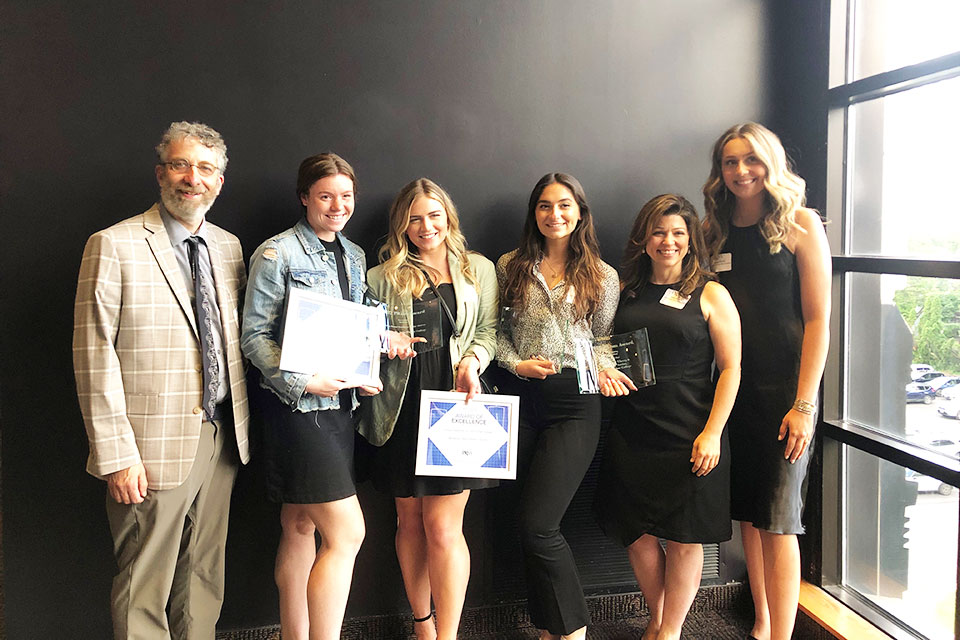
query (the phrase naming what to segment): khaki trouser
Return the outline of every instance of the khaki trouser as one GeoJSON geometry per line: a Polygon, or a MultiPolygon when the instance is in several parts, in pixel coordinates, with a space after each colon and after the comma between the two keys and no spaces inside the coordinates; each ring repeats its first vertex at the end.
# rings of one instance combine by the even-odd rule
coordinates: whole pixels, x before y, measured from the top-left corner
{"type": "Polygon", "coordinates": [[[197,454],[192,468],[185,482],[177,488],[159,491],[150,490],[142,504],[120,505],[107,495],[106,506],[118,569],[113,581],[111,605],[115,640],[192,640],[196,639],[213,640],[223,598],[224,556],[231,494],[238,466],[238,460],[231,418],[225,420],[203,423],[197,454]],[[169,625],[166,611],[169,602],[169,625]]]}

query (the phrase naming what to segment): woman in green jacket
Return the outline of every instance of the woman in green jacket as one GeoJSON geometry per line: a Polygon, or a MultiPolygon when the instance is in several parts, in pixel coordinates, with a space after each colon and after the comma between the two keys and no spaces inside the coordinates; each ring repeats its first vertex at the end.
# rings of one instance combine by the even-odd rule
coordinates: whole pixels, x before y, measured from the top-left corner
{"type": "Polygon", "coordinates": [[[386,304],[392,329],[412,336],[413,316],[434,312],[441,320],[440,339],[431,345],[419,345],[416,358],[385,360],[380,373],[385,386],[381,394],[370,398],[359,424],[360,433],[378,448],[372,474],[376,488],[395,497],[398,520],[396,547],[418,639],[455,640],[469,576],[469,552],[462,531],[463,516],[470,490],[494,486],[494,481],[470,478],[416,476],[414,472],[421,389],[466,391],[468,400],[480,391],[479,375],[495,357],[498,289],[494,265],[482,255],[467,251],[454,204],[443,188],[423,177],[404,186],[390,208],[388,241],[380,251],[381,264],[367,272],[370,294],[386,304]],[[436,625],[431,617],[431,595],[436,608],[436,625]]]}

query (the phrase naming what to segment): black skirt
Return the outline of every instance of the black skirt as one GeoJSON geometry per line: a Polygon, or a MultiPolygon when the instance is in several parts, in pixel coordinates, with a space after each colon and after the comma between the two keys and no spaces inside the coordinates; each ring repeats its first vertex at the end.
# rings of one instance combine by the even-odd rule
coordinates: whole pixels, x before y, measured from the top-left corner
{"type": "Polygon", "coordinates": [[[341,395],[341,409],[304,412],[294,411],[272,393],[265,393],[265,423],[263,437],[263,453],[268,497],[273,503],[312,504],[330,502],[356,494],[354,472],[354,431],[349,404],[344,403],[341,395]]]}

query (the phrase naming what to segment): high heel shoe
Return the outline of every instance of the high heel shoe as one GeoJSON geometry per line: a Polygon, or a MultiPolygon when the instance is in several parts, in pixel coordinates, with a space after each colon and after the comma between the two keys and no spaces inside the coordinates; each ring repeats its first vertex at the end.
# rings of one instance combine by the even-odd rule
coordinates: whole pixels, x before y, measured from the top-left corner
{"type": "Polygon", "coordinates": [[[433,623],[434,612],[430,611],[427,615],[419,618],[414,615],[412,616],[414,624],[413,627],[414,632],[419,639],[420,635],[416,632],[417,624],[427,623],[428,622],[430,623],[430,627],[434,632],[429,637],[436,637],[435,633],[435,629],[433,629],[434,621],[433,623]]]}

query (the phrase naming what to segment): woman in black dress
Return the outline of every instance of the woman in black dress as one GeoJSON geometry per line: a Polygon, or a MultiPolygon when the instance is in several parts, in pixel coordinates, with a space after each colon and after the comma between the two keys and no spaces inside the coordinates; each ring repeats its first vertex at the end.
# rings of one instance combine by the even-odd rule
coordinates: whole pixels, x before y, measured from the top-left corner
{"type": "MultiPolygon", "coordinates": [[[[650,611],[650,622],[643,636],[644,640],[671,640],[679,638],[684,619],[699,587],[703,561],[702,543],[723,542],[731,537],[729,510],[729,456],[723,430],[736,396],[740,373],[740,326],[736,308],[725,288],[713,280],[705,265],[707,254],[699,221],[693,205],[680,195],[660,195],[645,204],[633,225],[623,259],[621,298],[613,326],[616,334],[647,328],[656,382],[617,400],[606,444],[597,493],[598,516],[603,531],[628,548],[628,556],[650,611]],[[714,361],[718,375],[716,392],[710,376],[714,361]],[[660,545],[659,538],[667,540],[665,554],[660,545]]],[[[607,385],[601,389],[605,395],[619,395],[607,385]]]]}
{"type": "Polygon", "coordinates": [[[760,640],[787,640],[791,636],[796,616],[800,579],[800,561],[797,534],[803,533],[801,518],[807,470],[814,430],[818,391],[828,349],[831,277],[830,251],[819,214],[805,207],[805,182],[790,169],[783,146],[777,136],[758,123],[746,123],[729,128],[713,146],[711,173],[703,189],[706,213],[706,238],[719,280],[728,289],[739,310],[743,328],[742,384],[730,418],[731,460],[731,514],[740,523],[756,617],[751,636],[760,640]]]}
{"type": "MultiPolygon", "coordinates": [[[[279,369],[287,291],[295,288],[361,303],[365,292],[365,252],[341,233],[354,211],[355,177],[352,167],[336,154],[326,153],[306,158],[299,167],[296,190],[305,214],[295,226],[265,241],[253,254],[245,300],[241,344],[245,356],[261,373],[261,386],[265,388],[263,451],[268,497],[281,505],[282,532],[276,559],[275,577],[279,591],[281,631],[285,640],[339,639],[357,551],[364,537],[364,520],[355,492],[353,467],[354,431],[351,413],[358,403],[354,391],[346,381],[325,375],[295,373],[279,369]],[[318,550],[315,535],[318,531],[322,541],[318,550]]],[[[360,394],[376,394],[380,387],[358,387],[360,394]]],[[[336,340],[336,335],[318,336],[318,340],[336,340]]]]}
{"type": "Polygon", "coordinates": [[[388,240],[380,252],[382,263],[369,271],[368,280],[372,295],[386,304],[392,326],[408,335],[416,317],[424,317],[430,308],[442,322],[439,340],[410,360],[385,360],[381,373],[385,390],[364,405],[358,430],[376,447],[372,475],[376,488],[394,497],[398,516],[396,548],[418,639],[455,640],[470,572],[469,552],[462,530],[464,512],[471,490],[495,486],[495,481],[474,478],[415,476],[421,389],[464,391],[468,399],[480,391],[479,375],[495,356],[498,295],[494,264],[481,255],[467,250],[455,206],[446,192],[435,183],[423,177],[404,186],[390,207],[388,240]],[[431,595],[436,608],[436,628],[431,618],[431,595]]]}

